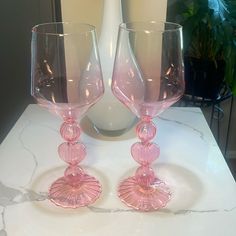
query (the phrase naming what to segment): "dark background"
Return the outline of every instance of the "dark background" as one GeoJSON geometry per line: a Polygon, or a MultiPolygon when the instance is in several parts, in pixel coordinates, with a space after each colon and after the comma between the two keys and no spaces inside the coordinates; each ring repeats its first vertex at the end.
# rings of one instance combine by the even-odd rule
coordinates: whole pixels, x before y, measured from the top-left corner
{"type": "Polygon", "coordinates": [[[31,29],[34,25],[55,20],[56,16],[55,11],[55,5],[54,1],[48,0],[7,0],[3,1],[0,1],[0,91],[0,144],[15,122],[28,104],[34,102],[30,94],[30,69],[31,51],[30,47],[31,39],[31,29]]]}

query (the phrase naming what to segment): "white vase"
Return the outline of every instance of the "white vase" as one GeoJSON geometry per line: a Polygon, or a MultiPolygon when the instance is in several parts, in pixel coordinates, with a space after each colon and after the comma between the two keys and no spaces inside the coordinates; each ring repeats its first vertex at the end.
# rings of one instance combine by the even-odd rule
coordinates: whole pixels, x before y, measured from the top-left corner
{"type": "Polygon", "coordinates": [[[113,136],[120,135],[128,129],[135,123],[136,117],[119,101],[115,97],[112,93],[111,89],[111,85],[113,69],[114,60],[116,51],[116,46],[118,33],[118,29],[119,25],[122,21],[121,0],[104,0],[104,9],[103,18],[100,36],[98,40],[99,50],[104,82],[105,88],[105,93],[102,99],[90,109],[87,115],[98,131],[105,135],[113,136]]]}

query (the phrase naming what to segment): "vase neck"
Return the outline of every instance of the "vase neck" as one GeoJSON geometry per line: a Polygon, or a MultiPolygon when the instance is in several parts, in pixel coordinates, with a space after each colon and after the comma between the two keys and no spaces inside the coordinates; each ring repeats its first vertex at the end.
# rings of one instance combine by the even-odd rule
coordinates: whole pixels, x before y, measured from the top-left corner
{"type": "Polygon", "coordinates": [[[114,61],[118,31],[119,24],[122,22],[121,11],[121,0],[105,0],[104,3],[104,9],[103,18],[100,36],[99,41],[99,49],[100,53],[101,65],[103,69],[103,72],[104,78],[110,78],[111,80],[112,70],[114,61]]]}
{"type": "Polygon", "coordinates": [[[102,23],[101,32],[105,31],[109,31],[111,32],[114,30],[116,30],[116,32],[119,25],[122,21],[121,1],[122,0],[104,0],[103,20],[102,23]]]}

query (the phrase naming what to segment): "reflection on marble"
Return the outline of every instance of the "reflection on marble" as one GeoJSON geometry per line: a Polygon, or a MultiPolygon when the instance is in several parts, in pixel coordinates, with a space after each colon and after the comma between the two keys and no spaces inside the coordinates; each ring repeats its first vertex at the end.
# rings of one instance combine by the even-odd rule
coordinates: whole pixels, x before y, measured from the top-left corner
{"type": "Polygon", "coordinates": [[[155,120],[158,128],[158,132],[155,140],[161,148],[161,157],[156,162],[154,167],[158,176],[168,183],[172,192],[172,200],[165,208],[155,212],[141,213],[129,208],[122,204],[116,195],[117,184],[125,177],[133,174],[137,166],[130,156],[130,147],[136,140],[134,128],[122,136],[114,138],[107,138],[95,132],[92,127],[86,120],[82,120],[82,128],[86,131],[81,137],[87,146],[88,158],[81,164],[90,172],[96,176],[103,184],[103,195],[94,205],[75,210],[63,209],[55,206],[48,200],[47,189],[51,182],[59,176],[63,174],[64,164],[57,156],[57,146],[62,142],[58,130],[61,122],[59,118],[54,116],[36,105],[30,105],[22,115],[0,147],[0,236],[77,235],[129,235],[182,235],[204,235],[221,235],[234,236],[236,231],[235,221],[236,217],[236,187],[235,182],[212,135],[201,111],[197,108],[170,108],[155,120]]]}

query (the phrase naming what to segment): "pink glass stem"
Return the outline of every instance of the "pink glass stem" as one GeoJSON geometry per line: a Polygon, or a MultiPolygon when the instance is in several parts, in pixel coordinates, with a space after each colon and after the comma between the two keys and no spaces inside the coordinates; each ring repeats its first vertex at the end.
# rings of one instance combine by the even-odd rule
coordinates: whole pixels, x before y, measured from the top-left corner
{"type": "Polygon", "coordinates": [[[83,169],[77,165],[85,158],[86,154],[86,150],[85,146],[81,143],[78,142],[80,135],[80,129],[79,125],[76,121],[72,119],[67,119],[61,126],[60,132],[62,137],[67,141],[63,143],[58,147],[58,151],[60,158],[70,165],[69,166],[66,170],[64,174],[66,178],[70,181],[76,180],[74,181],[78,182],[78,178],[80,179],[83,177],[84,173],[83,169]]]}
{"type": "Polygon", "coordinates": [[[143,117],[136,127],[137,136],[139,137],[140,141],[132,145],[131,150],[131,154],[136,162],[138,162],[141,166],[136,170],[135,175],[128,178],[122,181],[118,189],[118,195],[123,202],[127,205],[137,210],[144,211],[149,211],[156,210],[165,206],[170,198],[170,194],[168,186],[155,175],[154,171],[151,167],[151,164],[159,157],[160,151],[158,145],[150,141],[155,137],[156,132],[156,128],[154,124],[149,117],[143,117]]]}
{"type": "Polygon", "coordinates": [[[159,147],[154,143],[150,141],[155,137],[156,133],[156,129],[155,124],[150,120],[152,119],[148,117],[144,117],[138,124],[136,127],[136,132],[141,142],[138,142],[132,145],[131,150],[132,158],[142,166],[137,169],[135,176],[139,184],[144,187],[144,188],[149,186],[156,181],[156,177],[150,165],[159,157],[160,151],[159,147]]]}
{"type": "Polygon", "coordinates": [[[67,119],[61,126],[60,132],[62,137],[67,141],[63,143],[58,147],[58,152],[61,159],[70,165],[65,169],[64,176],[56,180],[51,186],[49,190],[49,199],[57,205],[64,207],[70,208],[74,208],[86,206],[93,203],[100,195],[102,190],[100,184],[98,180],[92,176],[88,175],[78,164],[85,158],[86,154],[86,148],[82,143],[78,142],[80,135],[80,129],[79,125],[75,120],[71,119],[67,119]]]}

